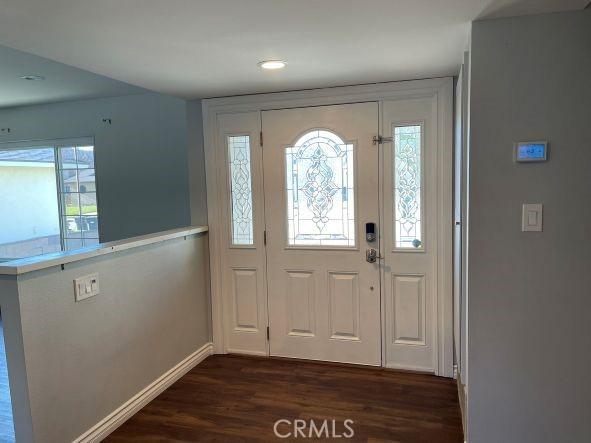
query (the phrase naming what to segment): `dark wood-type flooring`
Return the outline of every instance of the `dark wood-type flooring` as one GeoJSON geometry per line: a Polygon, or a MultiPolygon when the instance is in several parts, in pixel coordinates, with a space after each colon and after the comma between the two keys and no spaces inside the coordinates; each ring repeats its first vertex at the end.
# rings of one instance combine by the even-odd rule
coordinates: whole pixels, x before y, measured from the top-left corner
{"type": "MultiPolygon", "coordinates": [[[[329,431],[332,427],[332,420],[336,420],[336,432],[340,435],[348,430],[342,425],[345,419],[353,420],[354,437],[350,439],[340,438],[331,441],[380,442],[463,442],[462,426],[455,381],[430,375],[348,365],[281,359],[225,355],[214,355],[203,361],[114,432],[106,441],[111,442],[267,442],[319,440],[310,438],[280,439],[273,434],[273,424],[280,419],[313,419],[319,428],[323,419],[329,420],[329,431]]],[[[277,429],[286,434],[290,429],[283,422],[277,429]]]]}

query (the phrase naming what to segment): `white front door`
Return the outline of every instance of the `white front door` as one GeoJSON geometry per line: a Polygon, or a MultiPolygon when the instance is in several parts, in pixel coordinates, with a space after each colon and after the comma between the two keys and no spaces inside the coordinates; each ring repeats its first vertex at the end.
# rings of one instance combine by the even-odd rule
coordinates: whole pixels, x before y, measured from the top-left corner
{"type": "Polygon", "coordinates": [[[266,111],[262,112],[264,189],[266,237],[268,307],[271,355],[372,365],[381,365],[380,276],[379,261],[367,262],[367,249],[379,250],[377,239],[369,242],[366,237],[366,223],[379,223],[379,176],[378,147],[372,144],[372,137],[378,133],[379,107],[377,102],[266,111]]]}

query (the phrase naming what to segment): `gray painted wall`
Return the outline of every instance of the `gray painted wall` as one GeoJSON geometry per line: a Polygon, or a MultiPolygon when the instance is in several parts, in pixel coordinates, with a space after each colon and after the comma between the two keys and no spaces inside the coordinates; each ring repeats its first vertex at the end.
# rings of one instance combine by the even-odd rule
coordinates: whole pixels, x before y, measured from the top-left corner
{"type": "Polygon", "coordinates": [[[469,343],[468,438],[471,443],[526,442],[544,443],[588,441],[591,391],[589,372],[591,361],[591,162],[591,10],[575,12],[475,22],[472,33],[471,116],[469,299],[469,343]],[[542,164],[515,164],[512,160],[512,148],[515,140],[548,139],[550,144],[550,161],[542,164]],[[544,203],[544,231],[540,233],[522,233],[520,228],[522,203],[544,203]]]}
{"type": "Polygon", "coordinates": [[[202,105],[200,100],[196,100],[187,102],[187,145],[189,168],[190,211],[191,225],[207,225],[207,199],[204,146],[202,112],[202,105]]]}
{"type": "Polygon", "coordinates": [[[32,441],[27,425],[32,427],[35,441],[49,443],[71,441],[82,434],[171,368],[209,341],[207,254],[207,235],[200,234],[85,260],[66,265],[65,270],[55,267],[18,276],[18,294],[15,289],[15,277],[0,276],[0,300],[5,328],[7,356],[17,416],[22,427],[17,429],[17,441],[32,441]],[[80,302],[74,302],[73,278],[99,272],[100,295],[80,302]],[[30,416],[25,413],[30,403],[30,416]],[[25,373],[27,384],[22,386],[25,373]]]}
{"type": "MultiPolygon", "coordinates": [[[[11,128],[11,134],[0,136],[0,142],[5,141],[63,138],[81,136],[95,136],[96,162],[102,241],[112,241],[189,225],[191,221],[188,169],[188,153],[194,162],[203,162],[200,112],[192,118],[189,131],[187,102],[160,94],[150,93],[120,97],[68,102],[54,104],[0,109],[0,126],[11,128]],[[102,122],[102,118],[111,118],[111,126],[102,122]]],[[[192,189],[202,189],[205,200],[205,172],[197,165],[192,180],[192,189]]],[[[206,224],[206,213],[204,201],[196,194],[197,202],[194,206],[194,219],[201,224],[206,224]]],[[[192,108],[200,107],[200,102],[191,102],[192,108]]]]}

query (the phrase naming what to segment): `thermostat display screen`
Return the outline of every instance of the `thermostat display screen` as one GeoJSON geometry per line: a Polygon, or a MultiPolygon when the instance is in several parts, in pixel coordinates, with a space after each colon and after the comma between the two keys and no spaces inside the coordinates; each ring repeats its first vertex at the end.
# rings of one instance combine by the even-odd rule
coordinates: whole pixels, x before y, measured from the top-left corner
{"type": "Polygon", "coordinates": [[[545,161],[547,158],[547,142],[521,142],[516,144],[515,160],[519,162],[545,161]]]}

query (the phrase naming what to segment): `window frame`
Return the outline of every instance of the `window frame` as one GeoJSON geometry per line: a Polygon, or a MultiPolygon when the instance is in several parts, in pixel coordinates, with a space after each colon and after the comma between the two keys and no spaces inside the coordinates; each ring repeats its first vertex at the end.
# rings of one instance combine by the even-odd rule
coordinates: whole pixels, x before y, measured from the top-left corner
{"type": "Polygon", "coordinates": [[[67,226],[63,223],[69,217],[78,218],[82,222],[83,215],[81,210],[82,206],[80,202],[81,193],[79,183],[80,171],[91,169],[95,171],[94,175],[95,191],[88,193],[95,195],[97,209],[96,213],[97,227],[97,237],[88,237],[88,239],[96,240],[99,244],[101,239],[100,226],[100,211],[96,181],[96,169],[95,148],[94,143],[90,144],[81,144],[62,146],[53,146],[55,159],[58,201],[60,229],[60,239],[63,252],[73,250],[95,246],[93,245],[86,246],[85,242],[86,238],[82,229],[80,238],[70,237],[67,236],[67,226]],[[77,159],[78,151],[78,147],[93,146],[93,168],[79,168],[77,159]],[[75,171],[78,185],[77,192],[63,190],[63,171],[75,171]],[[64,169],[62,165],[61,148],[73,148],[76,156],[76,167],[64,169]],[[78,205],[80,213],[76,215],[68,216],[65,201],[66,194],[78,195],[78,205]],[[67,244],[67,240],[74,241],[81,240],[84,245],[78,248],[68,249],[67,244]]]}
{"type": "MultiPolygon", "coordinates": [[[[82,246],[76,248],[68,249],[66,240],[72,240],[72,238],[66,236],[64,221],[68,216],[66,212],[63,200],[63,195],[68,192],[63,190],[61,174],[64,169],[61,168],[59,150],[62,148],[75,148],[89,146],[93,146],[93,168],[77,168],[67,170],[75,170],[78,176],[78,171],[86,169],[93,169],[95,173],[94,177],[95,191],[90,193],[95,194],[97,210],[96,212],[97,228],[97,237],[89,237],[89,239],[96,239],[99,245],[102,240],[102,228],[100,210],[99,186],[96,171],[97,171],[96,148],[94,137],[89,136],[85,137],[62,138],[52,139],[40,139],[24,141],[14,141],[0,142],[0,151],[16,150],[39,149],[44,148],[53,149],[54,157],[54,168],[56,184],[56,195],[58,210],[58,217],[60,234],[60,248],[62,253],[80,249],[96,247],[96,245],[82,246]]],[[[81,213],[71,217],[82,217],[81,213]]],[[[84,236],[82,233],[80,240],[84,241],[84,236]]],[[[80,195],[79,189],[76,194],[80,195]]]]}

